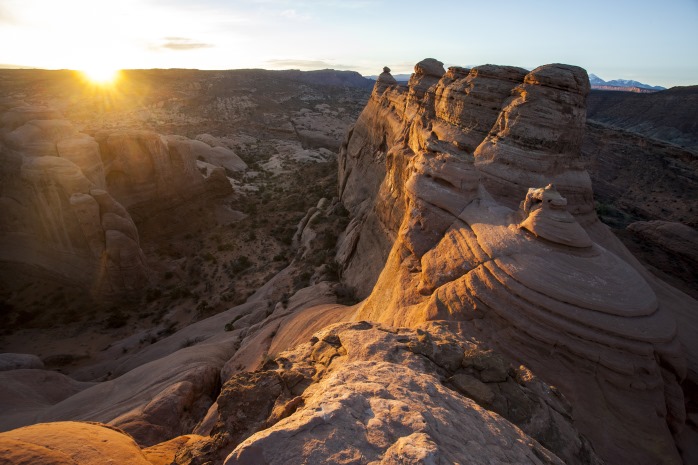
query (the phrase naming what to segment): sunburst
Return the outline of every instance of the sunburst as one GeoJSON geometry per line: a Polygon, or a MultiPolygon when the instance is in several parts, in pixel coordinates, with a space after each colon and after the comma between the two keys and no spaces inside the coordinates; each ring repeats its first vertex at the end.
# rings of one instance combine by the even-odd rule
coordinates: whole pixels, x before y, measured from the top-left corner
{"type": "Polygon", "coordinates": [[[103,86],[106,85],[110,85],[116,82],[119,78],[120,70],[113,67],[100,65],[93,65],[95,66],[84,67],[81,71],[84,76],[91,82],[94,84],[103,86]]]}

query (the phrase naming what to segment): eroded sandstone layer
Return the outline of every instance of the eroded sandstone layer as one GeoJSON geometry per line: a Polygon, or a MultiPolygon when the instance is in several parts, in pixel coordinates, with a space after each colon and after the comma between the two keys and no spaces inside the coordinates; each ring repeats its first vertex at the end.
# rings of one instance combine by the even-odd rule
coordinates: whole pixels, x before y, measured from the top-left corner
{"type": "Polygon", "coordinates": [[[347,280],[368,297],[355,317],[398,326],[413,326],[427,320],[461,320],[477,336],[528,365],[545,380],[558,386],[572,402],[576,427],[591,438],[595,448],[609,463],[681,463],[672,435],[681,431],[686,416],[680,383],[686,375],[686,353],[692,377],[696,377],[695,301],[651,277],[596,217],[590,180],[579,157],[585,119],[585,98],[590,89],[584,69],[555,63],[531,70],[490,65],[444,70],[435,59],[419,62],[407,87],[401,87],[385,77],[377,82],[370,101],[346,139],[340,158],[340,193],[344,204],[355,216],[339,249],[347,280]],[[388,257],[379,274],[367,263],[380,257],[388,257]]]}
{"type": "Polygon", "coordinates": [[[17,264],[37,273],[80,285],[98,295],[127,295],[148,285],[149,270],[142,250],[136,223],[191,199],[214,193],[229,193],[232,189],[221,166],[203,178],[197,167],[197,158],[218,155],[219,149],[184,138],[166,138],[150,131],[124,131],[102,132],[93,137],[80,132],[56,110],[13,102],[2,102],[6,110],[0,120],[0,261],[17,264]]]}

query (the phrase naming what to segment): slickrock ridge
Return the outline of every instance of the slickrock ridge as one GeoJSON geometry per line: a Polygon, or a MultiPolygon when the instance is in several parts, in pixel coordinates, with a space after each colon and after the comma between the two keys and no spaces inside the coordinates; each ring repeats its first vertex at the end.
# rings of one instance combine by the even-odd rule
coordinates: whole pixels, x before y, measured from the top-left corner
{"type": "Polygon", "coordinates": [[[696,328],[696,318],[688,313],[697,303],[653,278],[596,218],[590,179],[579,156],[585,120],[584,100],[590,89],[586,72],[575,66],[552,64],[531,71],[488,65],[471,69],[453,68],[425,88],[417,70],[409,87],[376,85],[369,103],[349,133],[340,156],[340,196],[346,207],[356,215],[341,247],[345,278],[368,297],[355,317],[397,326],[415,326],[426,320],[463,320],[467,331],[527,365],[543,379],[558,386],[573,404],[575,426],[590,438],[597,452],[612,464],[620,460],[638,463],[681,463],[672,435],[682,430],[685,414],[680,381],[688,374],[679,336],[689,352],[689,377],[698,373],[689,329],[677,334],[676,315],[687,328],[696,328]],[[530,189],[552,184],[557,188],[554,208],[519,209],[530,189]],[[367,254],[381,258],[392,239],[396,239],[373,290],[367,254]],[[647,408],[658,413],[646,416],[647,408]]]}
{"type": "Polygon", "coordinates": [[[260,370],[237,374],[225,384],[218,399],[217,418],[209,437],[178,451],[176,463],[202,463],[220,460],[230,452],[224,463],[397,463],[426,461],[430,463],[490,463],[494,458],[502,463],[600,463],[587,442],[571,426],[565,401],[523,367],[513,368],[501,355],[481,349],[445,324],[429,324],[420,329],[399,329],[363,322],[332,325],[315,334],[310,340],[265,362],[260,370]]]}

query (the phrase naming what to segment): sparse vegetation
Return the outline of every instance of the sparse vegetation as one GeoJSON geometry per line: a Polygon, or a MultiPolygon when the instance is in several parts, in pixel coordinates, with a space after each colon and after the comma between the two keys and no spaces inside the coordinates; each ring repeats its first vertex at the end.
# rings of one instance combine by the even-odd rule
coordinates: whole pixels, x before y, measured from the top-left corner
{"type": "MultiPolygon", "coordinates": [[[[21,328],[42,328],[88,324],[91,320],[104,331],[118,337],[135,328],[154,331],[145,339],[154,342],[166,336],[169,330],[158,332],[155,328],[172,319],[186,324],[242,303],[258,288],[292,263],[297,269],[288,290],[280,300],[285,306],[294,291],[316,280],[339,279],[338,268],[333,263],[336,238],[348,221],[348,213],[338,203],[330,214],[317,215],[310,224],[316,234],[305,257],[299,257],[292,241],[299,222],[311,207],[316,206],[321,198],[331,199],[337,195],[337,162],[322,163],[294,161],[287,157],[289,144],[298,144],[294,135],[262,133],[257,122],[248,128],[241,127],[240,142],[230,146],[248,165],[248,171],[226,171],[230,178],[244,187],[225,199],[180,205],[154,219],[136,218],[142,248],[153,273],[143,291],[131,301],[96,301],[83,290],[46,285],[47,291],[37,295],[28,287],[20,299],[14,291],[6,300],[0,299],[0,325],[5,333],[21,328]],[[213,209],[214,204],[238,213],[232,219],[219,219],[213,209]],[[281,157],[282,172],[269,171],[269,159],[274,156],[281,157]]],[[[229,134],[231,124],[210,118],[197,125],[188,122],[175,126],[163,111],[150,118],[144,124],[161,133],[180,134],[192,138],[204,133],[222,136],[229,134]]],[[[303,100],[293,100],[283,104],[294,113],[308,105],[303,100]]],[[[111,116],[116,127],[122,123],[117,109],[111,116]]],[[[77,118],[68,108],[67,118],[77,118]]],[[[354,112],[360,111],[363,103],[358,103],[354,112]]],[[[323,96],[329,104],[334,96],[323,96]]],[[[342,101],[343,108],[352,103],[342,101]]],[[[225,329],[232,328],[233,321],[225,329]]]]}

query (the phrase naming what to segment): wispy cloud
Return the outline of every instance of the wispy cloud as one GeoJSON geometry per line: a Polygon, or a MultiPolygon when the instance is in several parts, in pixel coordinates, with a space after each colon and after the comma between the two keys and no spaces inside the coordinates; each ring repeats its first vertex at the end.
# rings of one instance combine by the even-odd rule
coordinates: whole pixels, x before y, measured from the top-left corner
{"type": "Polygon", "coordinates": [[[178,51],[182,51],[214,47],[214,45],[212,44],[197,42],[192,39],[188,38],[180,37],[166,37],[163,44],[161,44],[159,48],[163,48],[178,51]]]}
{"type": "Polygon", "coordinates": [[[287,9],[280,12],[279,15],[288,19],[293,20],[298,20],[302,21],[310,19],[311,17],[309,14],[299,13],[294,9],[287,9]]]}
{"type": "Polygon", "coordinates": [[[272,67],[279,68],[294,68],[308,70],[325,69],[352,70],[356,68],[355,66],[332,63],[322,60],[300,59],[273,59],[265,61],[272,67]]]}

